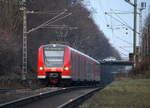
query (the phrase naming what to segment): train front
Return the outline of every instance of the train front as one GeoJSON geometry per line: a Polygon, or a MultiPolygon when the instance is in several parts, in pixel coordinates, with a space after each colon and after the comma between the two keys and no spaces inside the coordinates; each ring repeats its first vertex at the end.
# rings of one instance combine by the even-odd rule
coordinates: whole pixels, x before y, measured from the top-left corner
{"type": "Polygon", "coordinates": [[[66,71],[70,69],[67,66],[66,68],[64,62],[65,50],[65,46],[55,44],[51,44],[49,45],[43,46],[39,48],[38,63],[38,78],[41,79],[45,79],[50,83],[54,84],[58,84],[61,80],[62,78],[62,74],[63,74],[65,70],[66,71]]]}

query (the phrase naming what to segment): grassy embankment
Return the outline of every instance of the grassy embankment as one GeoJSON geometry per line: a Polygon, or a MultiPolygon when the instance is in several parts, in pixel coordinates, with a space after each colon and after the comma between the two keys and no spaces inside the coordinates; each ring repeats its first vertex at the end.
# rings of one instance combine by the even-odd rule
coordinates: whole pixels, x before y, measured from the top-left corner
{"type": "Polygon", "coordinates": [[[116,81],[111,84],[101,91],[96,94],[82,105],[80,108],[150,108],[150,79],[138,79],[134,80],[128,80],[116,81]]]}

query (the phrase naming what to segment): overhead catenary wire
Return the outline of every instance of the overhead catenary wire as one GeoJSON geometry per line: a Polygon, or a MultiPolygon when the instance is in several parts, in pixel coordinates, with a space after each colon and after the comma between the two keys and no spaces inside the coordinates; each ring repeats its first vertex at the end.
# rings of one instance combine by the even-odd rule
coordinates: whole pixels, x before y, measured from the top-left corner
{"type": "Polygon", "coordinates": [[[121,49],[129,53],[131,51],[129,51],[122,47],[118,47],[121,49]]]}
{"type": "MultiPolygon", "coordinates": [[[[132,46],[132,45],[133,44],[128,41],[121,38],[114,33],[115,37],[118,37],[115,39],[118,39],[122,41],[123,42],[124,42],[130,46],[132,46]]],[[[123,51],[128,53],[132,51],[130,51],[125,49],[125,47],[123,47],[119,46],[118,49],[119,47],[119,54],[121,51],[120,50],[124,50],[123,51]]],[[[124,53],[123,55],[125,55],[124,53]]],[[[133,47],[131,47],[131,48],[132,48],[133,47]]]]}
{"type": "MultiPolygon", "coordinates": [[[[124,11],[113,9],[113,12],[108,12],[111,14],[133,14],[135,12],[129,11],[124,11]]],[[[111,8],[110,10],[112,10],[111,8]]]]}
{"type": "Polygon", "coordinates": [[[60,9],[62,10],[52,11],[28,11],[25,13],[30,14],[58,14],[63,11],[65,10],[63,9],[64,10],[60,9]]]}
{"type": "Polygon", "coordinates": [[[44,26],[51,22],[53,20],[54,20],[65,13],[67,10],[65,8],[65,10],[54,17],[47,21],[38,26],[34,28],[33,28],[27,32],[28,34],[39,29],[44,26]]]}
{"type": "Polygon", "coordinates": [[[130,48],[134,47],[131,45],[129,46],[118,46],[121,47],[130,48]]]}
{"type": "Polygon", "coordinates": [[[114,17],[107,12],[104,13],[109,16],[118,22],[127,27],[133,31],[133,28],[125,24],[121,21],[115,17],[114,17]]]}
{"type": "MultiPolygon", "coordinates": [[[[120,16],[111,9],[111,10],[121,21],[125,24],[130,27],[127,22],[123,20],[120,16]]],[[[133,13],[133,12],[132,11],[132,13],[133,13]]],[[[131,28],[132,28],[132,27],[131,26],[131,28]]]]}
{"type": "Polygon", "coordinates": [[[40,28],[47,28],[60,29],[72,30],[77,29],[77,27],[73,27],[65,26],[45,26],[40,28]]]}
{"type": "Polygon", "coordinates": [[[124,57],[128,57],[128,54],[122,53],[124,52],[119,51],[120,54],[126,56],[124,57]]]}
{"type": "Polygon", "coordinates": [[[55,22],[65,18],[71,15],[73,13],[70,13],[66,15],[54,20],[54,21],[48,23],[44,26],[47,26],[55,22]]]}
{"type": "MultiPolygon", "coordinates": [[[[102,8],[103,13],[105,13],[104,9],[105,7],[103,5],[101,0],[99,0],[100,7],[102,8]]],[[[108,20],[105,14],[104,16],[105,18],[104,19],[107,24],[108,24],[108,20]]]]}
{"type": "MultiPolygon", "coordinates": [[[[114,17],[106,12],[105,13],[105,14],[111,17],[118,22],[130,29],[130,30],[134,31],[135,30],[131,27],[125,24],[119,20],[115,17],[114,17]]],[[[138,34],[140,33],[136,31],[137,35],[138,34]]]]}
{"type": "Polygon", "coordinates": [[[130,43],[130,42],[123,39],[118,36],[115,35],[115,37],[118,37],[115,39],[118,39],[128,44],[132,45],[132,43],[130,43]]]}

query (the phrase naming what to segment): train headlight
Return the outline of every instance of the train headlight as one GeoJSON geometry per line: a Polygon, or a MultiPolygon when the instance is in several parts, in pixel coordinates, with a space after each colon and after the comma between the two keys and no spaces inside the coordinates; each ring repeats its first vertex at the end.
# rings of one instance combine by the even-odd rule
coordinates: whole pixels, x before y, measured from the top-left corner
{"type": "Polygon", "coordinates": [[[44,68],[42,67],[38,68],[41,70],[44,70],[44,68]]]}
{"type": "Polygon", "coordinates": [[[69,67],[65,67],[64,70],[69,70],[69,67]]]}

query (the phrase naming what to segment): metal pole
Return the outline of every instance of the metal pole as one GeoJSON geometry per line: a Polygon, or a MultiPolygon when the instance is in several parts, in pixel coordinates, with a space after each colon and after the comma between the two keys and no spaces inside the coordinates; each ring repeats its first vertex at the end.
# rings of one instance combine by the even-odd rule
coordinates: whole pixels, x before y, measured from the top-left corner
{"type": "Polygon", "coordinates": [[[22,55],[23,53],[22,58],[22,80],[26,80],[27,78],[26,79],[27,69],[27,17],[26,10],[27,12],[26,7],[25,5],[23,8],[23,51],[22,55]]]}
{"type": "Polygon", "coordinates": [[[136,44],[136,38],[137,24],[137,0],[134,0],[134,26],[133,39],[133,47],[134,61],[134,65],[136,65],[137,59],[136,61],[137,57],[136,44]]]}
{"type": "Polygon", "coordinates": [[[142,50],[142,10],[140,8],[139,12],[140,10],[139,15],[139,34],[140,32],[139,37],[139,53],[141,59],[142,54],[141,56],[142,50]]]}
{"type": "Polygon", "coordinates": [[[139,54],[140,58],[139,58],[141,62],[142,54],[142,9],[139,9],[139,54]]]}
{"type": "Polygon", "coordinates": [[[125,0],[125,1],[134,7],[134,16],[133,23],[134,21],[133,30],[133,47],[134,61],[134,67],[136,65],[137,59],[137,55],[136,52],[137,54],[136,49],[136,37],[137,27],[136,29],[137,23],[137,0],[134,0],[134,3],[130,2],[130,0],[125,0]]]}

